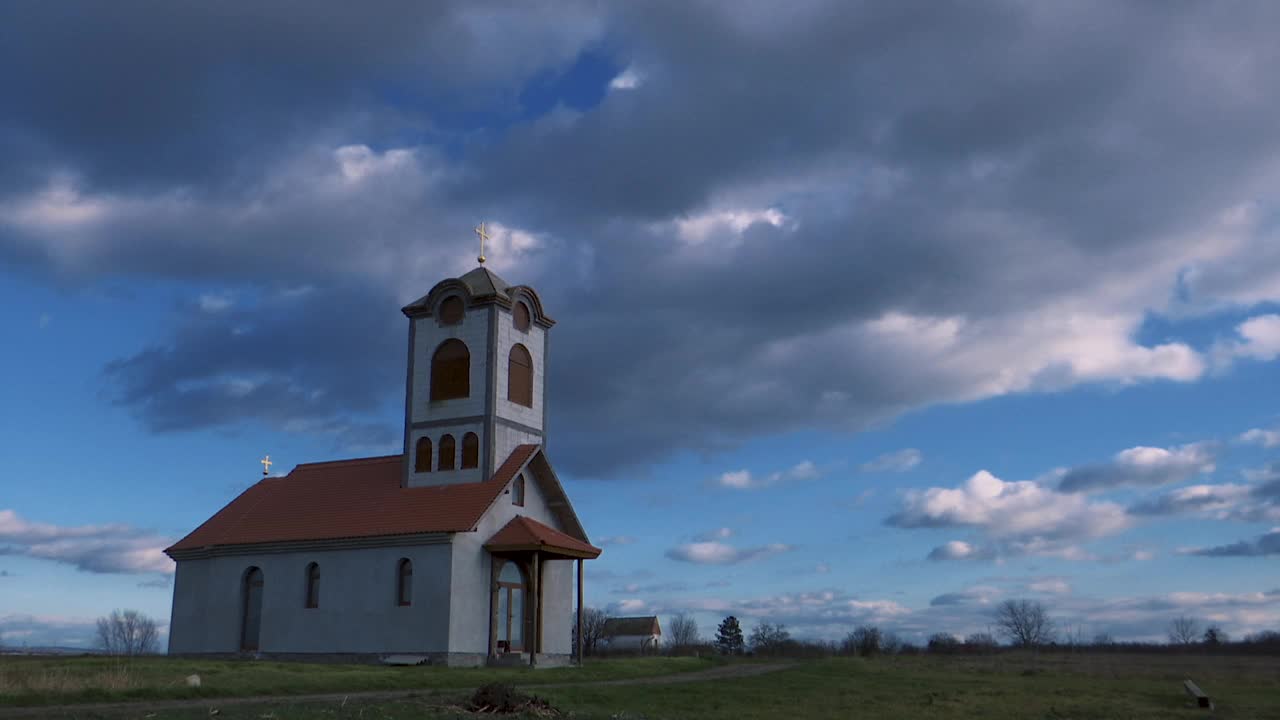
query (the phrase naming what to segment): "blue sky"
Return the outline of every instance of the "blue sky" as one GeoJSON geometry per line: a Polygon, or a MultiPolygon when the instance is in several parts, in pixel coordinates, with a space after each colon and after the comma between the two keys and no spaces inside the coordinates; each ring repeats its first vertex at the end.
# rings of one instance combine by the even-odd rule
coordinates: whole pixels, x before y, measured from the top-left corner
{"type": "Polygon", "coordinates": [[[1280,627],[1280,242],[1276,230],[1280,95],[1266,75],[1276,62],[1271,5],[1146,10],[1099,3],[1058,10],[992,2],[961,12],[811,2],[781,16],[770,4],[574,4],[546,14],[532,7],[441,3],[408,13],[335,6],[302,22],[283,7],[182,8],[160,22],[145,5],[0,9],[0,27],[23,28],[0,52],[0,300],[0,456],[0,643],[87,644],[93,618],[122,606],[168,619],[172,564],[160,553],[259,477],[258,458],[269,452],[281,473],[298,463],[399,451],[405,323],[397,308],[474,264],[473,224],[486,219],[495,231],[488,264],[510,281],[536,286],[553,318],[549,454],[603,558],[588,565],[587,602],[620,614],[692,612],[706,635],[724,615],[786,624],[796,635],[834,639],[866,622],[915,638],[985,629],[1000,599],[1039,598],[1066,630],[1156,639],[1179,614],[1219,624],[1234,636],[1280,627]]]}

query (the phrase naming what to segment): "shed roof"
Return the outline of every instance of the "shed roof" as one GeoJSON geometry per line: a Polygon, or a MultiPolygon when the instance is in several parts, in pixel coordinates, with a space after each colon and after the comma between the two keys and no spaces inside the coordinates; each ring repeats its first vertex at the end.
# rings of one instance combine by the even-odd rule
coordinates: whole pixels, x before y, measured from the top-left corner
{"type": "Polygon", "coordinates": [[[606,637],[662,635],[657,616],[642,616],[640,617],[620,617],[608,618],[605,623],[603,632],[606,637]]]}

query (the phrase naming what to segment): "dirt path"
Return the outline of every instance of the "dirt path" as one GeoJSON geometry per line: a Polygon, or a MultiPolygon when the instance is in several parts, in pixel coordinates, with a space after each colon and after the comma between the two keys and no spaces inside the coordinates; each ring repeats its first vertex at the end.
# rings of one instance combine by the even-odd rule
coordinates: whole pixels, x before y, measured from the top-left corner
{"type": "MultiPolygon", "coordinates": [[[[56,718],[132,714],[135,718],[156,711],[197,708],[214,708],[279,702],[300,703],[337,703],[356,701],[386,701],[417,697],[460,694],[466,692],[467,687],[409,689],[407,690],[291,695],[257,696],[128,702],[94,703],[31,707],[0,707],[0,719],[19,718],[56,718]]],[[[708,682],[757,676],[794,667],[793,661],[761,664],[733,664],[697,671],[649,677],[526,685],[520,689],[530,692],[567,687],[598,686],[654,685],[708,682]]]]}

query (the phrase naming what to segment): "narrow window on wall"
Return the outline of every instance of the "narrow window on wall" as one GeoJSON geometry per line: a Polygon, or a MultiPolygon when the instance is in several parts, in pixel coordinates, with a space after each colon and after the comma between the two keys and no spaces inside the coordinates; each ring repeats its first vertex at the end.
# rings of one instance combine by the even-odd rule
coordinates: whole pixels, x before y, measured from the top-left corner
{"type": "Polygon", "coordinates": [[[422,437],[417,441],[415,453],[414,471],[421,473],[431,472],[432,460],[432,443],[429,437],[422,437]]]}
{"type": "Polygon", "coordinates": [[[478,467],[479,451],[478,435],[469,432],[464,435],[462,443],[462,450],[461,469],[470,469],[478,467]]]}
{"type": "Polygon", "coordinates": [[[319,599],[320,573],[319,567],[317,563],[312,562],[307,566],[306,581],[306,608],[318,608],[319,599]]]}
{"type": "Polygon", "coordinates": [[[524,506],[525,502],[525,478],[523,474],[519,474],[513,483],[512,488],[512,499],[513,505],[520,506],[524,506]]]}
{"type": "Polygon", "coordinates": [[[455,440],[452,435],[447,434],[441,437],[439,445],[439,458],[437,469],[442,471],[447,470],[454,470],[456,461],[456,447],[455,440]]]}
{"type": "Polygon", "coordinates": [[[412,602],[412,590],[413,572],[412,563],[408,558],[403,558],[399,561],[398,570],[397,595],[397,601],[399,606],[409,606],[412,602]]]}
{"type": "Polygon", "coordinates": [[[527,332],[530,325],[530,314],[526,305],[522,302],[517,302],[513,308],[513,324],[516,330],[527,332]]]}
{"type": "Polygon", "coordinates": [[[514,344],[509,354],[508,385],[508,401],[529,407],[533,406],[533,374],[532,359],[528,350],[522,344],[514,344]]]}
{"type": "Polygon", "coordinates": [[[460,297],[455,295],[447,298],[441,302],[439,314],[439,320],[442,325],[451,325],[456,324],[462,321],[464,316],[464,303],[460,297]]]}

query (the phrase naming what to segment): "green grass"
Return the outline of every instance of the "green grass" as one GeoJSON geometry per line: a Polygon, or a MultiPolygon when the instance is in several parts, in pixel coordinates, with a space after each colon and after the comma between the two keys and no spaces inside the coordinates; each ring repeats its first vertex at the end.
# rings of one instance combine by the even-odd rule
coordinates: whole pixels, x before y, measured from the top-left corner
{"type": "MultiPolygon", "coordinates": [[[[990,657],[907,657],[802,661],[790,669],[754,677],[660,685],[532,687],[534,681],[544,683],[634,677],[715,666],[710,661],[690,659],[638,659],[595,662],[580,670],[472,670],[368,668],[400,678],[399,670],[418,671],[423,686],[468,689],[494,678],[521,684],[581,720],[616,718],[632,720],[799,718],[953,718],[1075,720],[1095,718],[1144,720],[1192,718],[1280,720],[1280,659],[1253,657],[1094,655],[1022,655],[1009,653],[990,657]],[[1215,713],[1189,707],[1181,682],[1190,676],[1216,700],[1215,713]]],[[[218,720],[294,720],[322,718],[361,720],[473,718],[458,707],[467,691],[459,689],[399,699],[312,703],[294,701],[220,706],[218,720]]],[[[278,686],[293,692],[335,692],[334,680],[351,681],[350,666],[280,665],[264,663],[226,663],[270,670],[278,686]],[[301,682],[288,685],[289,674],[301,682]]],[[[182,720],[210,717],[208,705],[158,710],[148,717],[182,720]]],[[[76,718],[115,717],[119,715],[76,712],[76,718]]],[[[241,689],[256,686],[241,676],[241,689]]]]}
{"type": "Polygon", "coordinates": [[[159,657],[124,660],[102,657],[63,658],[0,656],[0,707],[117,701],[311,694],[387,690],[470,688],[496,680],[520,685],[620,679],[677,673],[713,667],[717,660],[690,658],[639,658],[622,661],[589,662],[581,668],[559,668],[532,670],[526,667],[500,668],[391,667],[387,666],[196,660],[159,657]],[[201,676],[201,688],[189,688],[184,678],[194,673],[201,676]]]}

